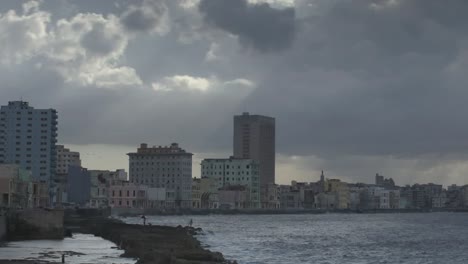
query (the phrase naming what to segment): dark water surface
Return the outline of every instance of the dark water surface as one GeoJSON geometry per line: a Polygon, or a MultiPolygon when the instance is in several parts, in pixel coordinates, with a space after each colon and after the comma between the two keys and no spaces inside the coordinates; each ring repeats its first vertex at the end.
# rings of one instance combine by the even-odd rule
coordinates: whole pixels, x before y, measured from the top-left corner
{"type": "MultiPolygon", "coordinates": [[[[222,252],[228,259],[234,259],[241,263],[302,263],[325,264],[351,263],[355,264],[374,263],[432,263],[436,264],[453,263],[468,263],[468,213],[438,213],[396,214],[334,214],[312,215],[221,215],[199,216],[148,216],[148,222],[158,225],[187,225],[192,218],[195,226],[203,228],[205,234],[198,237],[210,250],[222,252]]],[[[125,218],[125,222],[142,223],[140,218],[125,218]]]]}

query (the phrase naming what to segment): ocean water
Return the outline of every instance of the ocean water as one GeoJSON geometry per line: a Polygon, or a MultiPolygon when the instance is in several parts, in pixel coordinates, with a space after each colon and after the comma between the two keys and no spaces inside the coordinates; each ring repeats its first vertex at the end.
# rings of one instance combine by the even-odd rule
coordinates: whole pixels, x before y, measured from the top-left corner
{"type": "MultiPolygon", "coordinates": [[[[198,216],[148,216],[148,222],[157,225],[187,225],[191,218],[195,227],[202,227],[204,234],[197,236],[203,244],[211,250],[222,252],[226,258],[247,264],[274,263],[296,263],[331,264],[346,263],[353,264],[388,263],[437,264],[468,263],[468,213],[440,213],[394,214],[333,214],[311,215],[220,215],[198,216]]],[[[123,218],[128,223],[141,223],[141,218],[123,218]]]]}
{"type": "Polygon", "coordinates": [[[125,258],[119,256],[125,252],[115,248],[116,245],[111,242],[92,235],[76,234],[71,238],[66,238],[63,240],[47,240],[23,241],[7,243],[5,247],[0,247],[0,259],[6,260],[19,259],[26,259],[46,261],[57,262],[61,262],[62,253],[66,255],[66,263],[71,264],[82,264],[86,263],[93,264],[99,263],[106,264],[112,263],[119,264],[135,264],[136,260],[125,258]]]}

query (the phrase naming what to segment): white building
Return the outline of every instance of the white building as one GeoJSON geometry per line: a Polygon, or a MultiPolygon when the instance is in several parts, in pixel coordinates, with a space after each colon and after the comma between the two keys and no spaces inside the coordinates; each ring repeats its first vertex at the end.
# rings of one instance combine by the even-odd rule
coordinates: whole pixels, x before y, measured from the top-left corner
{"type": "Polygon", "coordinates": [[[0,113],[0,164],[16,164],[27,170],[30,170],[34,179],[50,183],[55,180],[56,170],[57,115],[56,109],[35,109],[26,102],[20,101],[9,102],[7,106],[1,106],[0,113]]]}
{"type": "Polygon", "coordinates": [[[187,152],[181,148],[176,142],[168,146],[157,146],[150,147],[146,144],[141,144],[135,153],[128,153],[129,157],[129,171],[130,182],[138,184],[144,184],[151,187],[166,189],[166,207],[172,207],[191,208],[192,204],[192,153],[187,152]]]}
{"type": "Polygon", "coordinates": [[[206,159],[201,162],[201,178],[210,178],[217,179],[218,189],[228,186],[246,186],[249,192],[250,202],[249,208],[259,208],[260,204],[259,168],[258,163],[251,159],[239,159],[230,157],[229,159],[206,159]]]}

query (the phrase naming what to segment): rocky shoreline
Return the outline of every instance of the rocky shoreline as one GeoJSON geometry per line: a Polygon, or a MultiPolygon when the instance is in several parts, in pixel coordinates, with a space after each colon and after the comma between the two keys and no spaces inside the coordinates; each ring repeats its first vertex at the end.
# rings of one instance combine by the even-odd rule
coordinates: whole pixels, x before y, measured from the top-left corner
{"type": "Polygon", "coordinates": [[[230,263],[224,259],[222,254],[218,252],[212,252],[203,248],[198,240],[193,236],[202,230],[189,227],[176,227],[126,224],[118,220],[109,218],[102,216],[89,216],[76,214],[68,214],[65,218],[65,226],[69,233],[71,232],[86,233],[96,235],[113,242],[120,248],[125,251],[122,257],[128,257],[138,259],[137,264],[160,264],[164,263],[179,264],[201,264],[230,263]]]}

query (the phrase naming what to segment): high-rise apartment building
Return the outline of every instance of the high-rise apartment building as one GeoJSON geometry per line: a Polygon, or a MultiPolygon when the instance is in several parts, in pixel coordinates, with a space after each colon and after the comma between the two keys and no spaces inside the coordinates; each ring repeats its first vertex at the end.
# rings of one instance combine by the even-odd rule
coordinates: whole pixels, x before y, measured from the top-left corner
{"type": "Polygon", "coordinates": [[[234,117],[234,135],[233,139],[234,157],[244,159],[251,159],[259,163],[259,177],[260,187],[275,183],[275,118],[259,115],[251,115],[247,112],[234,117]]]}
{"type": "Polygon", "coordinates": [[[129,172],[130,182],[147,185],[153,187],[166,189],[166,206],[171,207],[191,208],[191,203],[192,171],[192,153],[187,152],[181,148],[176,142],[168,146],[157,146],[150,147],[146,144],[141,144],[136,153],[128,153],[129,157],[129,172]]]}
{"type": "Polygon", "coordinates": [[[20,101],[14,101],[0,107],[0,164],[18,164],[22,169],[31,170],[33,180],[51,183],[55,180],[56,170],[57,115],[56,109],[35,109],[26,102],[20,101]]]}

